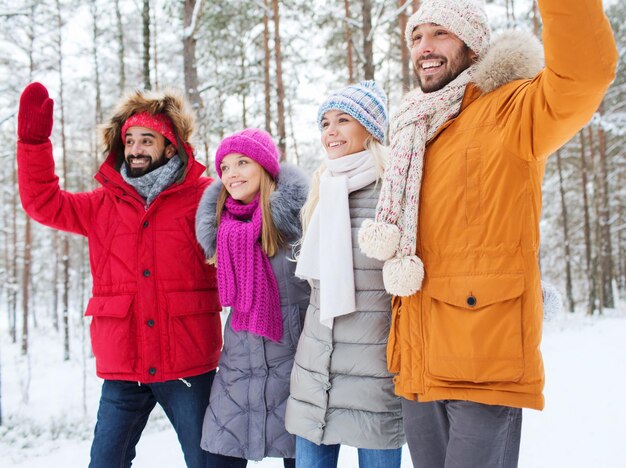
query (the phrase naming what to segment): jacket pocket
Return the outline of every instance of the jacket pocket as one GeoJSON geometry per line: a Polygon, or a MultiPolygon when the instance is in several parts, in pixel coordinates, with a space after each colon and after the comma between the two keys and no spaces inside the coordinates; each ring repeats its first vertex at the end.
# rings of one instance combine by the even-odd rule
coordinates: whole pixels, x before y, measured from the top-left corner
{"type": "Polygon", "coordinates": [[[118,296],[98,296],[90,298],[85,314],[92,317],[90,331],[93,353],[96,358],[97,370],[103,373],[131,373],[135,371],[137,352],[135,332],[131,311],[134,295],[120,295],[118,296]]]}
{"type": "Polygon", "coordinates": [[[216,364],[222,344],[221,323],[219,313],[221,309],[219,302],[217,290],[173,292],[166,293],[169,316],[169,334],[170,346],[169,359],[172,372],[180,372],[202,366],[216,364]]]}
{"type": "Polygon", "coordinates": [[[431,304],[428,320],[428,374],[443,380],[475,382],[502,382],[517,381],[522,377],[524,365],[522,334],[522,295],[524,288],[524,279],[522,274],[502,274],[465,277],[431,278],[426,293],[431,297],[431,304]]]}
{"type": "Polygon", "coordinates": [[[386,351],[387,353],[387,366],[390,373],[396,374],[400,372],[400,349],[398,349],[400,345],[400,339],[399,335],[400,331],[400,322],[402,310],[402,300],[400,297],[394,296],[392,302],[391,314],[392,314],[390,331],[388,339],[386,351]]]}

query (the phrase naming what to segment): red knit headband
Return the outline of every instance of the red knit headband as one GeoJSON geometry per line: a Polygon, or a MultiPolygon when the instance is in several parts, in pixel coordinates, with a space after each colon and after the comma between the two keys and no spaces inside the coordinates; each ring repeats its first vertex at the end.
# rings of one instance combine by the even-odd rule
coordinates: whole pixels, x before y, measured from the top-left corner
{"type": "Polygon", "coordinates": [[[142,112],[133,115],[127,119],[122,128],[121,135],[122,140],[125,141],[125,135],[128,128],[137,126],[148,128],[157,132],[163,136],[178,150],[177,142],[172,123],[169,117],[164,114],[156,114],[154,115],[147,112],[142,112]]]}

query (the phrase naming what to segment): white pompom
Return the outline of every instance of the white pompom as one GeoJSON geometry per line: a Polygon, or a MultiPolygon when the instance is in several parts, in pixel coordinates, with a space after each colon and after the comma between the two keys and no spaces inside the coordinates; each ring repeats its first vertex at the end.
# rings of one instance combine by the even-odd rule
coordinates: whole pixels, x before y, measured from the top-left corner
{"type": "Polygon", "coordinates": [[[398,257],[386,261],[383,267],[383,280],[386,290],[394,296],[409,296],[421,289],[422,283],[424,276],[424,267],[422,261],[415,255],[398,257]]]}
{"type": "Polygon", "coordinates": [[[358,240],[361,251],[368,257],[377,259],[383,261],[387,260],[394,256],[399,246],[400,240],[400,229],[395,225],[379,222],[369,219],[363,222],[359,232],[358,240]]]}

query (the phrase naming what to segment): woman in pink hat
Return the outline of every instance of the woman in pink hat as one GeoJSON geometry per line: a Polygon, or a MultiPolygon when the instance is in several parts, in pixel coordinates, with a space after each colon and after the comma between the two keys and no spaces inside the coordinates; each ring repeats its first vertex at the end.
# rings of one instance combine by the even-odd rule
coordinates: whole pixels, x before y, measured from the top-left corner
{"type": "Polygon", "coordinates": [[[308,188],[307,177],[296,167],[279,163],[279,153],[270,135],[261,129],[245,129],[224,139],[217,150],[215,166],[221,181],[210,186],[203,195],[196,217],[196,234],[209,262],[217,265],[220,302],[231,310],[224,329],[224,344],[204,421],[201,447],[211,454],[208,467],[245,467],[248,461],[272,457],[283,457],[285,467],[295,467],[295,438],[285,430],[284,419],[286,402],[289,395],[289,377],[310,294],[308,283],[295,277],[292,246],[301,236],[299,213],[306,199],[308,188]]]}

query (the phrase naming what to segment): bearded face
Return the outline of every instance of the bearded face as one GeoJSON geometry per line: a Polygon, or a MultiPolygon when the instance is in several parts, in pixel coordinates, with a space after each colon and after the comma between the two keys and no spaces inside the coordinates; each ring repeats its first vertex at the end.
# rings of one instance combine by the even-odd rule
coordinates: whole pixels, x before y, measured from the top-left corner
{"type": "Polygon", "coordinates": [[[124,136],[124,154],[125,162],[128,172],[131,177],[139,177],[148,173],[166,164],[169,160],[176,152],[175,148],[160,134],[151,129],[144,127],[130,127],[124,136]]]}
{"type": "Polygon", "coordinates": [[[412,36],[411,57],[414,67],[414,71],[420,87],[424,93],[428,93],[440,90],[473,64],[476,56],[461,39],[444,27],[430,23],[418,25],[414,30],[412,36]]]}

